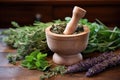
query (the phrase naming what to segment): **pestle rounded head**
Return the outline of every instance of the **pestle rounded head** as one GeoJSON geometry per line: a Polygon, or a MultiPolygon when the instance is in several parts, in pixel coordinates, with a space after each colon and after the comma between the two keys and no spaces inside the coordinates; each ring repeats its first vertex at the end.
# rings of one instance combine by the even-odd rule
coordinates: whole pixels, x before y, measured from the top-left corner
{"type": "Polygon", "coordinates": [[[82,8],[75,6],[73,10],[73,15],[74,15],[78,17],[79,17],[79,19],[84,17],[86,13],[86,12],[87,11],[82,8]]]}
{"type": "Polygon", "coordinates": [[[77,28],[79,20],[81,19],[79,18],[83,18],[85,16],[86,12],[87,11],[79,7],[75,6],[73,10],[73,14],[71,19],[69,23],[67,25],[63,33],[66,35],[70,35],[74,33],[77,28]]]}

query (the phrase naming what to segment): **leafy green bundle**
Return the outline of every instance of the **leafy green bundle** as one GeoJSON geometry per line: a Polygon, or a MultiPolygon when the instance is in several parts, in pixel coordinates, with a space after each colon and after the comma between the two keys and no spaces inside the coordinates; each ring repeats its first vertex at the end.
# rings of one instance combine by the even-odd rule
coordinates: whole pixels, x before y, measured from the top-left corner
{"type": "Polygon", "coordinates": [[[91,23],[87,21],[89,20],[86,19],[84,19],[80,21],[81,24],[86,25],[90,28],[90,34],[89,38],[88,45],[85,51],[82,52],[85,53],[91,53],[95,51],[103,52],[108,51],[112,51],[120,47],[120,29],[118,27],[114,27],[113,30],[111,30],[101,22],[97,19],[95,20],[98,22],[95,22],[91,23]]]}
{"type": "Polygon", "coordinates": [[[14,47],[12,48],[17,48],[17,53],[19,54],[13,55],[9,55],[9,61],[12,62],[16,60],[20,60],[25,58],[25,56],[34,51],[37,50],[41,52],[44,52],[45,53],[49,51],[48,47],[47,46],[45,34],[44,30],[46,30],[44,29],[50,25],[52,25],[52,23],[45,23],[47,24],[40,22],[36,22],[31,26],[26,26],[20,27],[16,22],[12,22],[12,24],[14,27],[18,27],[16,28],[11,28],[7,30],[3,31],[2,35],[3,34],[8,36],[4,38],[4,40],[8,45],[14,47]]]}
{"type": "Polygon", "coordinates": [[[25,57],[25,60],[23,60],[21,65],[24,67],[27,67],[29,69],[35,69],[39,70],[44,71],[49,67],[51,66],[49,65],[47,59],[46,61],[47,54],[44,54],[38,51],[35,51],[25,57]]]}
{"type": "MultiPolygon", "coordinates": [[[[31,26],[24,26],[20,27],[16,22],[12,22],[13,26],[18,27],[16,28],[11,28],[7,30],[4,31],[3,34],[8,36],[3,40],[7,43],[7,44],[12,46],[13,47],[17,48],[18,57],[17,55],[18,60],[20,59],[24,59],[25,57],[25,56],[34,51],[37,50],[41,52],[45,52],[45,53],[49,52],[49,49],[46,42],[45,31],[44,31],[46,27],[47,27],[54,24],[65,24],[69,22],[71,18],[70,17],[66,17],[65,20],[66,21],[56,20],[52,22],[45,23],[41,22],[36,22],[31,26]]],[[[87,48],[82,52],[83,54],[87,53],[91,53],[95,51],[103,52],[111,50],[115,50],[115,49],[120,47],[120,29],[116,27],[115,26],[113,30],[111,30],[106,26],[98,20],[95,21],[97,22],[88,22],[88,20],[86,19],[81,19],[79,22],[79,24],[86,25],[90,28],[90,34],[87,48]]]]}

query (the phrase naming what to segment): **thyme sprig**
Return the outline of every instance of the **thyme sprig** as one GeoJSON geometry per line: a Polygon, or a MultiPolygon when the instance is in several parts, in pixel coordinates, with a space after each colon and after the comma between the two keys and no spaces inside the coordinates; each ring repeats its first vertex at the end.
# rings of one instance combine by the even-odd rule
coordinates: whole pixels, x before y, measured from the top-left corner
{"type": "Polygon", "coordinates": [[[50,78],[59,74],[62,75],[65,73],[66,69],[66,67],[64,66],[57,66],[55,67],[50,69],[42,75],[40,76],[40,80],[44,80],[50,78]]]}

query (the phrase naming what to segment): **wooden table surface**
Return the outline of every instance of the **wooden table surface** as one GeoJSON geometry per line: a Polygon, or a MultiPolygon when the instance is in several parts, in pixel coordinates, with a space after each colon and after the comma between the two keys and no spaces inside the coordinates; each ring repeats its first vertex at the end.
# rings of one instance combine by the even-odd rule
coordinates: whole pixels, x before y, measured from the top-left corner
{"type": "MultiPolygon", "coordinates": [[[[1,41],[2,37],[1,35],[0,37],[0,80],[40,80],[40,75],[44,72],[42,72],[35,70],[29,70],[25,68],[24,68],[18,64],[19,65],[13,65],[8,63],[8,61],[6,57],[8,53],[15,53],[15,50],[10,48],[4,43],[1,41]]],[[[120,80],[120,66],[116,66],[118,67],[111,68],[99,74],[89,78],[87,77],[85,77],[85,72],[73,74],[67,74],[66,76],[66,74],[62,76],[60,75],[47,79],[50,80],[120,80]]],[[[119,53],[120,51],[120,49],[119,49],[115,51],[115,53],[119,53]]]]}

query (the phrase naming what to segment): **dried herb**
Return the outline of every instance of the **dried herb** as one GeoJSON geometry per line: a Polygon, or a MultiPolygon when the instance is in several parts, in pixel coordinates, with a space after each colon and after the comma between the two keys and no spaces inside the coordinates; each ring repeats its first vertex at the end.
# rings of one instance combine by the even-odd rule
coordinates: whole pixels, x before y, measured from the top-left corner
{"type": "MultiPolygon", "coordinates": [[[[66,24],[57,24],[55,25],[56,24],[52,25],[51,30],[51,32],[58,34],[63,34],[64,30],[65,30],[66,24]]],[[[80,24],[79,24],[75,32],[73,33],[76,34],[77,34],[84,31],[83,26],[80,24]]]]}
{"type": "Polygon", "coordinates": [[[88,77],[90,77],[103,71],[107,69],[108,68],[116,66],[120,64],[120,54],[116,54],[111,52],[112,53],[104,53],[101,55],[97,57],[90,59],[88,59],[84,61],[77,64],[75,64],[71,66],[69,66],[65,72],[65,73],[69,73],[80,72],[86,70],[87,71],[85,75],[88,77]]]}
{"type": "Polygon", "coordinates": [[[15,65],[17,63],[15,62],[21,59],[20,56],[21,58],[21,56],[9,54],[8,53],[7,58],[10,64],[11,63],[15,65]]]}
{"type": "Polygon", "coordinates": [[[57,66],[51,69],[48,69],[50,70],[44,73],[44,74],[40,76],[40,80],[44,80],[50,78],[59,74],[63,75],[65,73],[66,67],[64,66],[57,66]]]}
{"type": "Polygon", "coordinates": [[[107,51],[106,53],[104,53],[100,55],[97,57],[87,59],[76,64],[69,66],[68,67],[66,71],[66,73],[72,73],[84,71],[88,70],[88,69],[97,64],[102,62],[103,61],[107,59],[110,59],[116,55],[112,52],[108,53],[107,51]]]}
{"type": "Polygon", "coordinates": [[[65,31],[66,24],[59,24],[55,25],[56,24],[52,25],[51,30],[50,28],[51,32],[58,34],[63,34],[64,29],[65,31]]]}
{"type": "Polygon", "coordinates": [[[97,64],[89,69],[88,70],[86,73],[86,76],[89,77],[99,73],[110,67],[116,66],[116,65],[120,64],[120,54],[117,55],[113,57],[103,61],[103,62],[97,64]]]}

